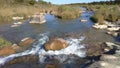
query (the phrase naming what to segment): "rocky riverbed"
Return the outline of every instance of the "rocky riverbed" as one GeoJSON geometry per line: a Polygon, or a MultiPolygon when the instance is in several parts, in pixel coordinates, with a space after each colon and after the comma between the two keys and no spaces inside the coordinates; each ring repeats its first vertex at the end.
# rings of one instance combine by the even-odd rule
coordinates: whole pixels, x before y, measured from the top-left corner
{"type": "Polygon", "coordinates": [[[105,33],[105,30],[97,30],[92,28],[92,24],[93,24],[89,18],[92,16],[92,12],[88,11],[82,13],[80,18],[73,20],[67,21],[53,18],[55,17],[51,15],[46,15],[46,23],[39,25],[32,24],[32,26],[29,22],[29,20],[22,26],[17,28],[5,29],[0,34],[7,39],[14,41],[15,40],[19,38],[19,43],[15,44],[14,45],[9,47],[5,50],[3,49],[5,48],[1,48],[0,52],[4,52],[5,51],[9,54],[0,53],[1,54],[0,61],[0,67],[3,68],[19,68],[17,67],[24,68],[87,68],[85,67],[92,68],[96,68],[96,64],[98,68],[100,68],[105,67],[105,65],[109,66],[110,64],[106,60],[112,59],[115,60],[120,58],[116,58],[119,54],[119,44],[113,44],[116,43],[116,42],[113,37],[105,33]],[[81,18],[84,18],[88,21],[85,23],[80,22],[80,21],[81,18]],[[111,56],[111,58],[105,58],[109,56],[111,56]],[[16,34],[15,33],[19,34],[16,36],[15,37],[16,34]],[[23,39],[21,41],[21,38],[25,38],[23,39]]]}

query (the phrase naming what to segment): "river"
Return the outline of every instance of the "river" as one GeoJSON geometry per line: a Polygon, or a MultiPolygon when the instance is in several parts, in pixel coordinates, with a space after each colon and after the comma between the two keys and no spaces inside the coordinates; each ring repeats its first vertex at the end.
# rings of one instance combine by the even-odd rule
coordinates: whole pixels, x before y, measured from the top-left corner
{"type": "MultiPolygon", "coordinates": [[[[43,24],[29,24],[30,19],[27,20],[22,26],[15,28],[11,28],[10,25],[6,25],[0,26],[0,36],[1,36],[9,40],[13,43],[18,43],[22,38],[29,37],[35,38],[36,40],[33,44],[31,48],[31,49],[25,51],[20,53],[10,55],[5,57],[1,57],[0,60],[0,66],[1,66],[13,59],[17,57],[31,54],[34,55],[39,55],[39,61],[40,63],[44,63],[47,58],[53,56],[61,62],[61,63],[65,62],[68,64],[66,64],[67,66],[70,65],[69,68],[73,68],[74,67],[74,63],[73,62],[73,66],[69,63],[72,63],[74,56],[70,56],[72,55],[70,54],[78,56],[76,57],[79,58],[84,58],[86,55],[86,51],[83,49],[85,44],[82,44],[81,41],[82,41],[88,36],[92,36],[87,38],[89,38],[89,40],[86,41],[89,42],[93,41],[91,39],[94,39],[93,42],[107,41],[113,41],[113,38],[107,35],[101,31],[94,30],[92,27],[93,23],[90,19],[90,18],[93,14],[93,12],[89,11],[85,11],[87,12],[82,13],[80,17],[76,19],[70,20],[64,20],[58,19],[56,18],[52,15],[47,14],[45,15],[47,22],[43,24]],[[60,37],[64,37],[64,35],[68,34],[72,34],[70,33],[78,33],[82,34],[77,38],[73,38],[69,37],[68,38],[64,38],[69,44],[70,45],[66,48],[58,51],[45,51],[43,47],[44,43],[45,45],[46,41],[48,41],[50,36],[60,37]],[[80,18],[81,19],[83,18],[87,20],[87,22],[85,23],[80,22],[80,18]],[[69,57],[69,61],[68,59],[69,57]]],[[[63,68],[67,68],[66,66],[63,68]]]]}

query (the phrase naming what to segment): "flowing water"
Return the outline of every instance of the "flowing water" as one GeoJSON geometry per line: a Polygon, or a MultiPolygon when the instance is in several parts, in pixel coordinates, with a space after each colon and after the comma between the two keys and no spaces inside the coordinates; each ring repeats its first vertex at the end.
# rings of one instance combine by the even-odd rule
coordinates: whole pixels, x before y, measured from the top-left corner
{"type": "MultiPolygon", "coordinates": [[[[51,56],[56,55],[58,56],[63,54],[66,55],[70,55],[71,54],[76,55],[80,57],[85,57],[86,53],[85,55],[85,50],[80,50],[84,48],[84,45],[80,44],[80,40],[81,42],[84,38],[85,37],[81,37],[77,39],[70,38],[66,38],[66,42],[70,45],[64,49],[57,51],[51,51],[53,50],[49,51],[45,51],[45,48],[44,50],[43,46],[45,43],[45,42],[49,40],[48,34],[46,33],[42,33],[44,34],[40,34],[38,37],[40,38],[33,44],[32,48],[21,53],[13,54],[6,57],[4,57],[2,58],[1,56],[0,60],[0,64],[1,66],[5,64],[7,62],[8,62],[16,57],[27,55],[32,54],[34,55],[37,54],[39,55],[40,59],[39,59],[41,63],[43,63],[47,57],[44,56],[46,55],[50,55],[48,56],[53,55],[51,56]]],[[[59,61],[63,62],[67,60],[64,58],[65,59],[60,58],[56,58],[60,60],[59,61]]]]}
{"type": "Polygon", "coordinates": [[[22,39],[26,37],[31,37],[36,38],[36,35],[40,34],[38,33],[49,32],[50,35],[59,35],[69,33],[76,32],[80,32],[90,29],[92,25],[92,22],[89,20],[89,18],[92,14],[92,12],[87,12],[83,14],[82,13],[81,17],[78,18],[73,20],[63,20],[57,19],[52,15],[47,14],[45,15],[46,17],[47,22],[43,24],[40,25],[36,24],[29,24],[29,21],[30,19],[26,21],[26,22],[22,24],[22,26],[15,28],[11,28],[10,25],[0,26],[0,36],[1,36],[7,39],[8,40],[9,40],[14,43],[17,43],[22,39]],[[84,18],[88,19],[88,22],[86,23],[80,23],[80,19],[83,18],[84,18]]]}

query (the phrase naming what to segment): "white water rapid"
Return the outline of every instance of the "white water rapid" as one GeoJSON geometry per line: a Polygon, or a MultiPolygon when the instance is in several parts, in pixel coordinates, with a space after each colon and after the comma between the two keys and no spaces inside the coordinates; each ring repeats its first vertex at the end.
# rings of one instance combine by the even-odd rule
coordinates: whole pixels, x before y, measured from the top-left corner
{"type": "Polygon", "coordinates": [[[37,54],[38,54],[40,58],[41,59],[39,59],[41,63],[45,61],[46,58],[45,55],[57,55],[58,59],[62,62],[63,60],[64,62],[64,57],[58,57],[60,55],[64,55],[62,54],[68,55],[72,54],[76,55],[80,57],[85,57],[86,53],[86,51],[81,49],[84,48],[84,45],[80,44],[80,43],[84,38],[85,37],[81,37],[77,39],[69,38],[67,38],[65,39],[68,44],[69,42],[69,46],[63,49],[56,51],[45,51],[43,47],[43,45],[47,42],[45,41],[49,41],[49,38],[47,33],[42,33],[44,34],[40,34],[38,37],[38,40],[35,42],[30,50],[27,50],[23,52],[15,54],[10,55],[5,57],[1,57],[0,60],[0,66],[1,66],[8,62],[16,57],[25,56],[23,55],[34,54],[32,55],[37,54]]]}

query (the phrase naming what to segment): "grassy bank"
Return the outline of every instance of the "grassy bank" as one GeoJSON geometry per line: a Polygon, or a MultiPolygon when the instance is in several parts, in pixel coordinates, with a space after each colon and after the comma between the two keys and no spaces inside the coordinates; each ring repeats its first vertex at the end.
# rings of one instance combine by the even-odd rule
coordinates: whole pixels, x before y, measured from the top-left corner
{"type": "Polygon", "coordinates": [[[12,21],[12,17],[19,16],[21,17],[22,15],[22,17],[27,18],[28,16],[32,16],[31,15],[41,11],[41,10],[44,10],[50,7],[48,6],[34,5],[35,6],[28,5],[30,6],[24,5],[5,5],[3,6],[4,5],[0,6],[0,23],[6,23],[12,21]],[[44,8],[45,9],[43,9],[43,8],[44,8]]]}
{"type": "Polygon", "coordinates": [[[101,24],[103,24],[104,19],[105,20],[111,22],[115,22],[119,20],[120,18],[120,13],[119,6],[117,5],[91,5],[86,7],[89,9],[87,10],[91,10],[95,11],[95,15],[92,16],[91,19],[93,22],[97,22],[101,24]]]}
{"type": "Polygon", "coordinates": [[[36,2],[33,0],[11,0],[9,1],[5,0],[1,0],[0,3],[0,24],[3,23],[1,24],[6,23],[12,21],[12,17],[16,16],[20,16],[21,18],[21,16],[25,18],[27,18],[27,17],[32,15],[33,14],[46,10],[48,11],[50,10],[55,11],[55,16],[62,19],[73,19],[79,16],[79,14],[77,10],[70,6],[64,5],[60,6],[62,5],[53,5],[49,3],[43,1],[37,2],[36,2]]]}

